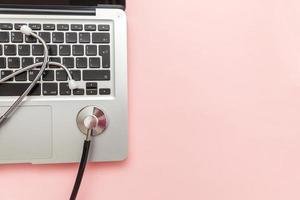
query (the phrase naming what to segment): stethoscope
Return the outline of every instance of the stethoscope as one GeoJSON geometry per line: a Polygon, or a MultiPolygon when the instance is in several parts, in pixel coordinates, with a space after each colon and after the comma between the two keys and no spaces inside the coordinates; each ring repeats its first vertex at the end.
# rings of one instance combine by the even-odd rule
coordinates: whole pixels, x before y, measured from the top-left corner
{"type": "MultiPolygon", "coordinates": [[[[88,158],[89,151],[92,137],[100,134],[104,131],[107,126],[107,121],[105,115],[102,110],[95,106],[87,106],[78,112],[76,120],[77,125],[80,131],[86,135],[84,142],[82,154],[80,164],[77,175],[75,183],[69,200],[75,200],[77,196],[80,186],[86,165],[88,158]]],[[[41,37],[34,33],[30,27],[23,25],[20,30],[25,35],[34,37],[43,45],[44,51],[44,57],[43,62],[33,64],[16,71],[0,80],[0,84],[5,82],[14,77],[26,71],[30,70],[34,68],[41,67],[37,75],[28,87],[14,102],[0,118],[0,125],[2,125],[8,118],[12,116],[14,112],[22,102],[26,96],[30,93],[40,79],[48,65],[56,66],[61,68],[66,71],[68,78],[68,85],[71,91],[72,90],[80,88],[79,82],[74,80],[68,68],[63,65],[59,63],[53,62],[48,62],[49,54],[47,46],[45,41],[41,37]]]]}

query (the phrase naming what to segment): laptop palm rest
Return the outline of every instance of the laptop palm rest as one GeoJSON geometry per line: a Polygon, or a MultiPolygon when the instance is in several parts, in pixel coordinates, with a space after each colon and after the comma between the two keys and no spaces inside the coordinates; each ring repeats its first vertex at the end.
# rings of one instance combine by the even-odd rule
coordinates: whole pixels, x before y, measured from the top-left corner
{"type": "MultiPolygon", "coordinates": [[[[35,159],[51,158],[52,154],[52,110],[50,106],[23,106],[18,108],[12,118],[5,121],[3,125],[0,129],[0,157],[2,162],[10,163],[15,160],[18,162],[30,162],[35,159]]],[[[0,107],[0,111],[1,115],[9,108],[7,107],[0,107]]]]}

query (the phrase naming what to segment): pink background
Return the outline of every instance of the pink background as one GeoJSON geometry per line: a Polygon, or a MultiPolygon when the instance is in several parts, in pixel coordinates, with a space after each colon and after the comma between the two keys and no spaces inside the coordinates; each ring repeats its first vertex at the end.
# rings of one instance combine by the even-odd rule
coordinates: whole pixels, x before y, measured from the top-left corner
{"type": "MultiPolygon", "coordinates": [[[[300,169],[300,0],[192,0],[188,1],[174,0],[151,1],[147,0],[128,0],[129,52],[130,124],[130,139],[129,159],[121,163],[89,164],[78,199],[91,200],[184,200],[299,200],[300,169]]],[[[68,199],[78,165],[58,165],[42,166],[20,165],[0,165],[0,200],[53,200],[68,199]]]]}

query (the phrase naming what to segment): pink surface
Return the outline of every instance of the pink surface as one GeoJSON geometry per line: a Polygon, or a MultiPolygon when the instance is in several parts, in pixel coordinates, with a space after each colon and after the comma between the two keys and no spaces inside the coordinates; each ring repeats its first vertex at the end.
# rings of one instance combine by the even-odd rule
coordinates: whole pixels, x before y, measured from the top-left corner
{"type": "MultiPolygon", "coordinates": [[[[201,200],[299,200],[300,170],[300,34],[300,3],[296,0],[225,0],[192,0],[188,1],[176,0],[151,1],[146,0],[128,0],[130,104],[130,143],[129,158],[126,162],[111,164],[89,164],[78,199],[91,200],[201,200]]],[[[0,166],[0,200],[53,200],[68,199],[78,165],[60,165],[42,166],[20,165],[0,166]]]]}

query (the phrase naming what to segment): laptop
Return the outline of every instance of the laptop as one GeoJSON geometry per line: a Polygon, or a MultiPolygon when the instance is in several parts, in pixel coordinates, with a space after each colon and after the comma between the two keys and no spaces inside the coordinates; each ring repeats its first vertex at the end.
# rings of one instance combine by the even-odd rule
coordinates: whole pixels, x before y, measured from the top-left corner
{"type": "MultiPolygon", "coordinates": [[[[63,64],[69,69],[73,78],[81,84],[79,89],[69,90],[66,72],[59,68],[49,65],[38,83],[28,96],[9,119],[0,126],[0,163],[27,163],[38,164],[79,162],[81,155],[83,142],[86,136],[79,129],[77,123],[78,113],[87,107],[94,107],[103,112],[107,126],[102,133],[93,137],[91,145],[89,160],[95,162],[120,161],[125,159],[127,155],[128,116],[127,93],[127,30],[125,8],[125,0],[53,0],[49,1],[25,0],[0,0],[0,75],[2,79],[15,71],[37,62],[43,62],[43,49],[40,42],[31,36],[25,36],[20,31],[21,26],[27,25],[38,35],[44,39],[49,49],[49,60],[63,64]]],[[[4,83],[0,84],[0,115],[4,113],[37,75],[39,69],[32,69],[27,72],[20,74],[4,83]]]]}

